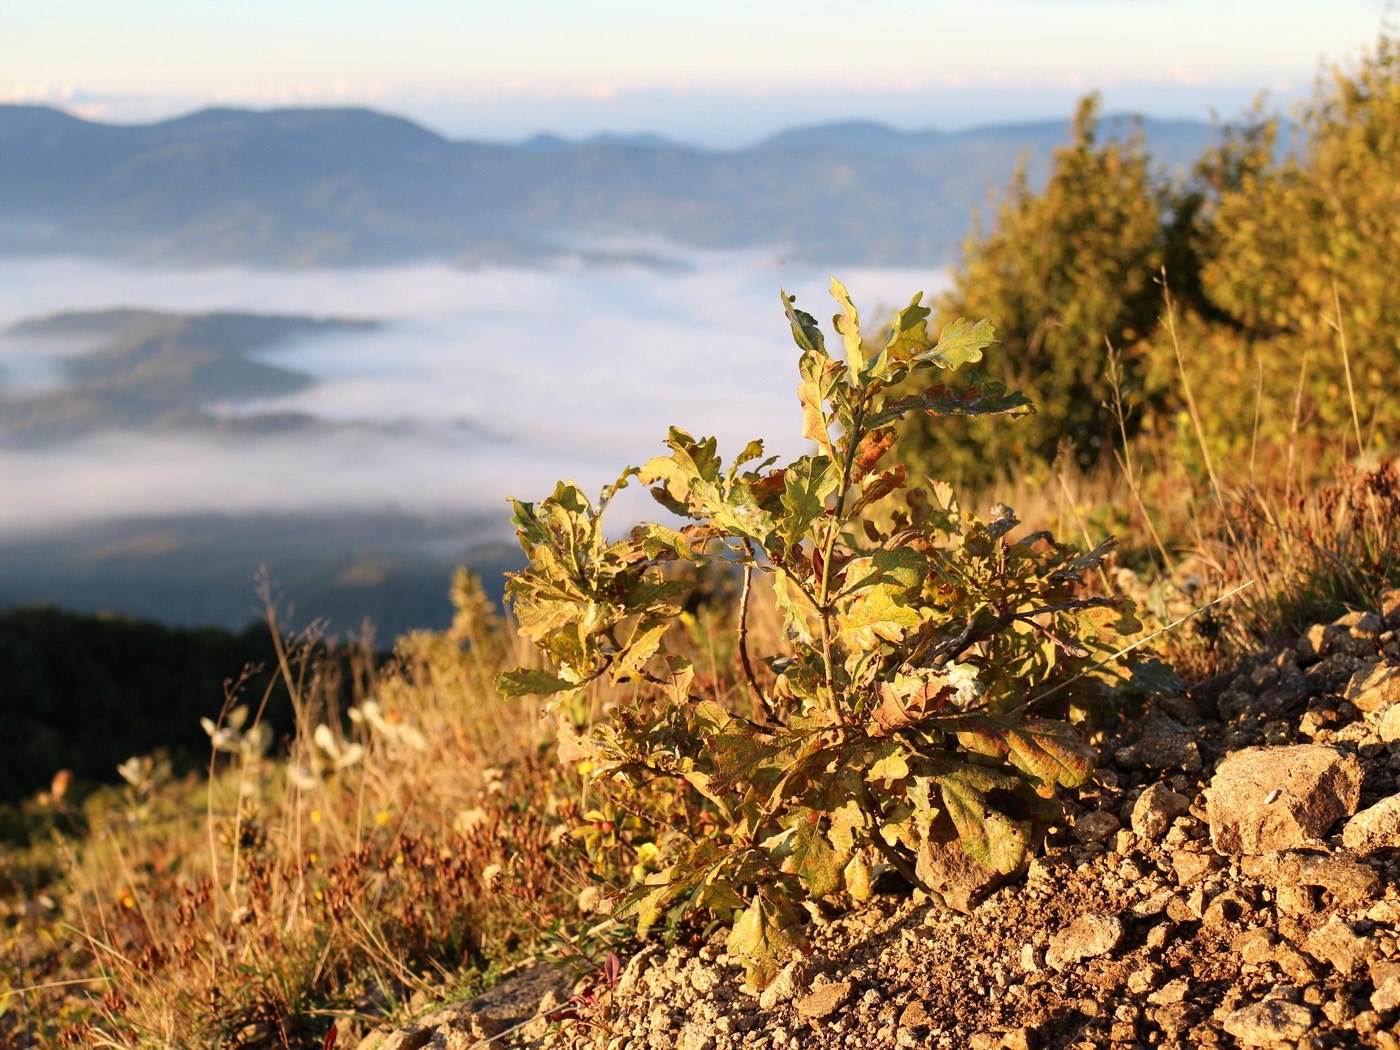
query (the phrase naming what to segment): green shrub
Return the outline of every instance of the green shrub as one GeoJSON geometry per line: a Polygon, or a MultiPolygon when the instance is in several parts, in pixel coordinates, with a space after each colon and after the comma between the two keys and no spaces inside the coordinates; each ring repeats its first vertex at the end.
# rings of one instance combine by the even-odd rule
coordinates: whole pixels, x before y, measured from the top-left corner
{"type": "Polygon", "coordinates": [[[1153,174],[1140,134],[1125,141],[1099,141],[1096,97],[1083,100],[1073,122],[1071,143],[1054,151],[1047,186],[1037,194],[1030,189],[1023,166],[1003,196],[990,231],[977,227],[967,240],[951,291],[937,302],[939,317],[995,316],[1004,350],[996,374],[1031,397],[1039,414],[1010,427],[977,418],[941,426],[923,417],[909,421],[909,457],[971,485],[996,482],[1005,474],[1043,471],[1068,439],[1081,466],[1094,465],[1119,438],[1119,427],[1109,406],[1108,343],[1121,352],[1122,382],[1130,399],[1145,395],[1138,343],[1156,324],[1162,296],[1154,281],[1169,259],[1178,256],[1182,231],[1172,220],[1176,202],[1167,183],[1153,174]]]}
{"type": "MultiPolygon", "coordinates": [[[[1400,57],[1400,41],[1384,38],[1353,70],[1329,69],[1301,111],[1294,140],[1286,152],[1275,148],[1278,124],[1257,115],[1239,127],[1202,165],[1202,202],[1195,232],[1202,293],[1195,310],[1190,296],[1179,336],[1186,371],[1225,451],[1280,443],[1296,430],[1332,441],[1345,434],[1353,452],[1360,445],[1383,451],[1400,438],[1400,409],[1390,393],[1400,353],[1400,300],[1392,278],[1400,264],[1400,57]]],[[[1164,374],[1176,372],[1176,354],[1163,334],[1154,353],[1164,374]]]]}
{"type": "Polygon", "coordinates": [[[798,345],[803,431],[815,450],[782,467],[754,441],[726,469],[713,441],[670,430],[667,454],[624,472],[595,505],[568,482],[538,504],[515,502],[514,522],[530,564],[506,585],[521,631],[547,656],[550,670],[518,669],[497,679],[504,693],[544,695],[560,718],[560,758],[589,764],[597,785],[611,794],[577,833],[601,855],[626,844],[637,863],[614,914],[634,918],[640,934],[693,912],[733,923],[728,950],[761,988],[803,943],[801,902],[841,893],[863,900],[877,864],[890,865],[914,881],[935,821],[946,813],[970,856],[1003,874],[1018,870],[1057,787],[1081,784],[1091,770],[1092,754],[1061,714],[1103,688],[1084,672],[1106,647],[1099,634],[1138,630],[1130,604],[1088,595],[1082,585],[1109,545],[1081,554],[1039,533],[1011,539],[1017,520],[1006,507],[986,524],[960,512],[946,485],[917,482],[894,457],[897,422],[912,413],[962,418],[1029,413],[1025,397],[971,375],[954,387],[939,377],[979,360],[994,334],[988,322],[954,321],[934,341],[919,296],[899,315],[882,350],[867,354],[847,291],[833,280],[845,361],[829,356],[815,319],[783,300],[798,345]],[[696,693],[696,672],[669,643],[686,588],[662,570],[674,563],[738,563],[745,575],[737,645],[755,700],[751,717],[696,693]],[[605,538],[600,521],[610,498],[637,477],[664,507],[691,523],[677,529],[648,522],[618,541],[605,538]],[[754,573],[766,574],[789,640],[783,651],[766,654],[762,684],[747,653],[746,616],[754,573]],[[581,734],[567,716],[594,682],[632,683],[632,697],[581,734]],[[678,800],[699,816],[678,825],[678,800]]]}

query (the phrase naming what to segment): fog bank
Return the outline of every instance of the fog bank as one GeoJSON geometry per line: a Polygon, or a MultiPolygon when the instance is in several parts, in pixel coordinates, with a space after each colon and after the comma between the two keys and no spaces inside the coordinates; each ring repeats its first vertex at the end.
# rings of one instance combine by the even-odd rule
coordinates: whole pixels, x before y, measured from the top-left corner
{"type": "MultiPolygon", "coordinates": [[[[663,248],[679,266],[462,270],[432,265],[344,271],[136,270],[82,260],[0,260],[0,327],[58,311],[137,307],[176,312],[230,311],[373,319],[387,323],[370,333],[328,335],[279,347],[259,358],[313,376],[317,383],[293,396],[205,407],[230,418],[260,412],[303,412],[327,425],[284,434],[251,436],[106,433],[41,451],[0,450],[0,533],[14,535],[123,517],[171,514],[403,510],[417,512],[498,510],[505,531],[506,495],[538,499],[566,476],[593,490],[660,451],[669,424],[718,439],[727,458],[756,436],[787,457],[804,451],[795,387],[797,354],[782,313],[778,289],[785,286],[811,314],[829,318],[828,274],[755,253],[699,253],[663,248]]],[[[839,273],[873,327],[885,312],[946,284],[943,273],[854,269],[839,273]]],[[[41,345],[12,337],[0,340],[0,396],[57,382],[70,346],[41,345]]]]}

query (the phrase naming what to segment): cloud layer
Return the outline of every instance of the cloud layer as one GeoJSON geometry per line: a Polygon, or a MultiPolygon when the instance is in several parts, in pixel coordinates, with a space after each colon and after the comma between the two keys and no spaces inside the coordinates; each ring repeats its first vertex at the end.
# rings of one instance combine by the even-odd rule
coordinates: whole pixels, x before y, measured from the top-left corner
{"type": "MultiPolygon", "coordinates": [[[[212,406],[225,412],[300,410],[337,425],[334,429],[245,439],[107,434],[46,452],[0,452],[6,499],[0,502],[0,532],[13,534],[131,515],[341,509],[500,510],[504,530],[506,495],[539,499],[563,476],[595,489],[659,451],[668,425],[715,437],[731,456],[749,438],[762,437],[784,456],[804,451],[795,388],[795,354],[778,299],[783,285],[819,318],[832,314],[825,275],[756,254],[686,254],[684,268],[662,272],[637,268],[463,271],[430,266],[326,272],[138,271],[89,262],[53,260],[0,262],[0,325],[61,310],[133,306],[184,312],[225,310],[384,319],[382,331],[317,339],[281,348],[266,358],[319,378],[307,392],[250,405],[212,406]]],[[[840,274],[870,318],[944,282],[943,274],[870,269],[840,274]]],[[[41,355],[55,351],[12,338],[0,341],[0,380],[34,382],[55,367],[41,355]]]]}

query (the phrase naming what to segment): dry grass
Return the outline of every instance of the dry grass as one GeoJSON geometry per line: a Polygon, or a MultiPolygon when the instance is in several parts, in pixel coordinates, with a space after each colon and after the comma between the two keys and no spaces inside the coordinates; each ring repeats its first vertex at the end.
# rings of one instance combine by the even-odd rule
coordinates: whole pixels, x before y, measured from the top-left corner
{"type": "Polygon", "coordinates": [[[556,768],[536,709],[496,696],[490,676],[525,655],[466,580],[458,580],[458,623],[445,635],[402,638],[389,669],[331,664],[311,638],[283,650],[281,671],[295,701],[297,732],[285,752],[268,758],[256,715],[237,725],[235,703],[256,707],[259,699],[231,695],[207,782],[163,783],[158,761],[130,763],[126,792],[90,804],[88,836],[65,845],[66,893],[49,912],[42,937],[37,922],[16,924],[29,946],[26,966],[10,967],[9,1013],[0,1019],[0,1044],[128,1047],[304,1046],[338,1027],[401,1013],[416,992],[432,996],[477,985],[511,962],[542,949],[550,931],[579,916],[576,899],[586,880],[561,831],[577,820],[578,784],[556,768]],[[484,875],[494,866],[504,877],[488,889],[484,875]]]}

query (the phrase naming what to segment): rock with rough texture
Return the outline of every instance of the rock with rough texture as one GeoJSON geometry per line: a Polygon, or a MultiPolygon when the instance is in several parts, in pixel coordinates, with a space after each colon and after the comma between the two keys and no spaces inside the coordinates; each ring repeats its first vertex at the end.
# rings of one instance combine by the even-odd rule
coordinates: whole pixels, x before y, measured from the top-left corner
{"type": "Polygon", "coordinates": [[[1343,828],[1343,842],[1346,847],[1360,854],[1366,854],[1379,849],[1400,848],[1400,794],[1385,799],[1351,817],[1343,828]]]}
{"type": "Polygon", "coordinates": [[[1400,744],[1400,703],[1393,703],[1376,712],[1376,731],[1382,742],[1388,745],[1400,744]]]}
{"type": "Polygon", "coordinates": [[[1111,813],[1097,810],[1081,815],[1074,824],[1075,837],[1084,843],[1103,842],[1118,831],[1121,825],[1117,817],[1111,813]]]}
{"type": "Polygon", "coordinates": [[[433,1040],[434,1030],[428,1027],[413,1026],[409,1028],[387,1033],[373,1033],[362,1041],[358,1050],[420,1050],[433,1040]]]}
{"type": "Polygon", "coordinates": [[[806,992],[811,984],[813,973],[812,967],[804,960],[794,960],[782,968],[771,983],[763,991],[760,997],[760,1006],[765,1010],[771,1010],[781,1003],[785,1003],[806,992]]]}
{"type": "Polygon", "coordinates": [[[1279,1000],[1268,1000],[1243,1007],[1230,1013],[1224,1020],[1224,1029],[1245,1045],[1266,1046],[1300,1039],[1311,1030],[1313,1023],[1312,1011],[1304,1006],[1279,1000]]]}
{"type": "Polygon", "coordinates": [[[1328,745],[1306,744],[1287,747],[1259,747],[1242,750],[1221,762],[1207,792],[1207,810],[1212,844],[1219,853],[1230,855],[1255,854],[1321,844],[1331,826],[1340,818],[1355,813],[1359,803],[1362,774],[1357,758],[1328,745]]]}
{"type": "Polygon", "coordinates": [[[621,998],[629,998],[638,992],[643,978],[648,969],[661,960],[664,956],[664,948],[657,943],[645,947],[634,955],[626,964],[617,982],[616,991],[621,998]]]}
{"type": "Polygon", "coordinates": [[[1371,940],[1358,934],[1351,926],[1334,918],[1311,933],[1302,944],[1303,950],[1315,958],[1329,963],[1340,973],[1348,975],[1360,971],[1376,948],[1371,940]]]}
{"type": "Polygon", "coordinates": [[[1371,967],[1371,976],[1375,989],[1369,1000],[1373,1009],[1382,1014],[1400,1008],[1400,962],[1388,961],[1371,967]]]}
{"type": "Polygon", "coordinates": [[[1184,796],[1170,789],[1165,783],[1157,782],[1144,791],[1134,804],[1131,816],[1132,831],[1143,838],[1155,842],[1164,836],[1176,818],[1188,812],[1191,802],[1184,796]]]}
{"type": "Polygon", "coordinates": [[[1400,702],[1400,668],[1383,659],[1374,659],[1365,663],[1352,675],[1343,692],[1343,697],[1363,712],[1375,712],[1388,705],[1400,702]]]}
{"type": "Polygon", "coordinates": [[[1281,896],[1285,890],[1300,892],[1312,889],[1324,891],[1335,906],[1348,907],[1360,904],[1375,897],[1382,888],[1381,880],[1371,867],[1352,858],[1341,855],[1332,856],[1298,851],[1286,851],[1246,859],[1241,868],[1246,875],[1272,884],[1281,896]]]}
{"type": "Polygon", "coordinates": [[[839,981],[819,985],[813,988],[811,992],[796,1001],[796,1009],[801,1016],[808,1019],[820,1019],[830,1016],[843,1006],[851,997],[854,987],[851,981],[839,981]]]}
{"type": "Polygon", "coordinates": [[[940,895],[947,906],[958,912],[970,913],[977,903],[1007,880],[1001,874],[971,858],[962,847],[955,828],[946,814],[940,813],[920,847],[916,861],[916,875],[924,886],[940,895]]]}
{"type": "Polygon", "coordinates": [[[1089,913],[1079,917],[1065,930],[1051,938],[1046,954],[1046,964],[1056,970],[1062,970],[1082,960],[1107,954],[1115,949],[1122,942],[1125,932],[1123,921],[1116,916],[1094,913],[1089,913]]]}
{"type": "Polygon", "coordinates": [[[1192,886],[1216,867],[1220,862],[1219,858],[1207,854],[1184,850],[1180,850],[1172,854],[1172,868],[1177,884],[1182,887],[1192,886]]]}

